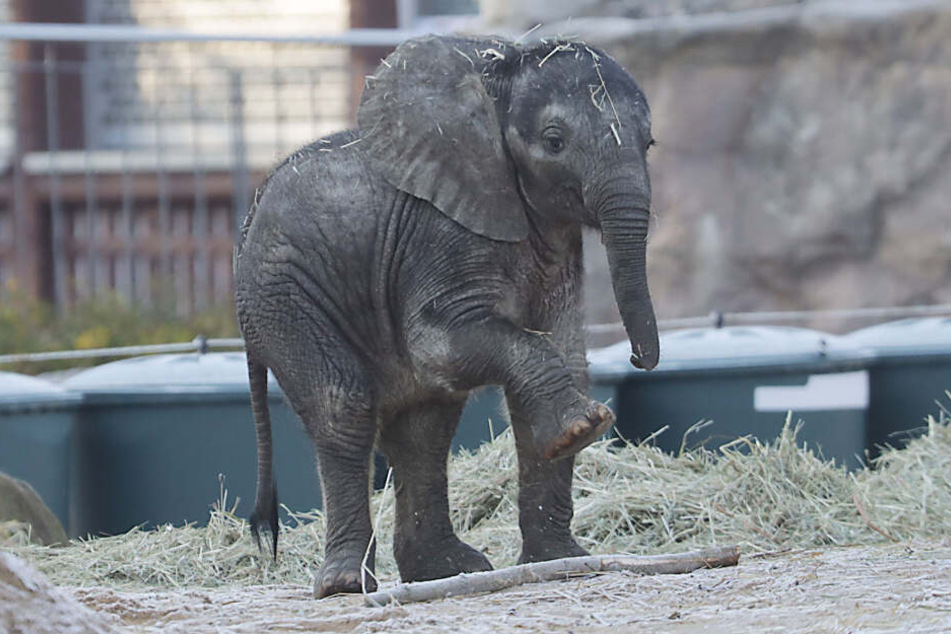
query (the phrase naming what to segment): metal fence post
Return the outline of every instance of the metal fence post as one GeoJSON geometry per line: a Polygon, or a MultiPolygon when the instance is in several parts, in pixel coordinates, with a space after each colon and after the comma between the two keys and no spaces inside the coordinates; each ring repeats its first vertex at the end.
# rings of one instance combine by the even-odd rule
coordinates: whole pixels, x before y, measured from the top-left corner
{"type": "Polygon", "coordinates": [[[58,164],[59,141],[58,100],[55,53],[51,44],[47,43],[44,47],[43,65],[46,99],[45,109],[47,132],[47,149],[50,159],[50,203],[52,242],[51,247],[53,263],[54,293],[55,304],[58,311],[66,310],[68,300],[66,280],[67,273],[64,232],[64,224],[58,164]]]}
{"type": "Polygon", "coordinates": [[[166,285],[170,285],[173,276],[171,246],[171,203],[169,191],[169,176],[167,172],[165,161],[166,143],[164,127],[165,108],[167,107],[167,98],[161,89],[163,77],[163,73],[167,76],[169,72],[163,63],[158,63],[154,69],[153,78],[153,87],[157,96],[154,108],[156,171],[156,177],[158,193],[159,268],[159,297],[163,296],[166,285]]]}
{"type": "Polygon", "coordinates": [[[245,134],[244,111],[243,78],[240,70],[232,69],[229,74],[230,80],[230,96],[232,131],[233,180],[232,184],[233,196],[234,237],[235,245],[239,244],[242,224],[250,206],[249,193],[249,172],[245,134]]]}
{"type": "Polygon", "coordinates": [[[192,215],[191,251],[193,255],[190,267],[192,280],[186,313],[203,311],[207,308],[210,297],[208,230],[208,195],[202,131],[205,117],[199,104],[200,76],[197,64],[199,47],[191,43],[188,47],[188,75],[189,113],[192,133],[193,171],[193,197],[194,205],[192,215]]]}
{"type": "Polygon", "coordinates": [[[35,271],[31,259],[30,249],[23,238],[27,233],[26,228],[29,223],[27,205],[26,178],[23,166],[23,158],[27,151],[27,144],[24,138],[25,123],[23,119],[24,112],[23,97],[25,78],[29,73],[28,66],[22,62],[15,62],[13,66],[14,72],[13,95],[14,101],[13,108],[14,144],[12,171],[13,191],[14,273],[14,277],[21,286],[35,293],[36,287],[31,271],[35,271]]]}
{"type": "MultiPolygon", "coordinates": [[[[87,122],[87,138],[84,150],[84,164],[83,168],[85,188],[86,230],[87,282],[86,297],[92,299],[98,298],[100,287],[105,281],[100,279],[100,251],[99,247],[100,237],[100,215],[99,202],[97,196],[97,180],[92,171],[90,152],[91,138],[88,134],[89,127],[87,122]]],[[[84,89],[88,95],[91,90],[91,68],[90,64],[84,64],[82,71],[84,89]]],[[[88,106],[86,115],[87,121],[93,119],[88,113],[88,106]]]]}

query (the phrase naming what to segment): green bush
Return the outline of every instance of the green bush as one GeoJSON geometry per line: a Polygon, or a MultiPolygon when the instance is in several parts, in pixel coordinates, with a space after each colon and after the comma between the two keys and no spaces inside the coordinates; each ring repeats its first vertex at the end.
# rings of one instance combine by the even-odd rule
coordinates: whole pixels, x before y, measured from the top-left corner
{"type": "MultiPolygon", "coordinates": [[[[239,336],[232,305],[217,306],[202,313],[184,317],[178,315],[169,303],[158,303],[151,306],[135,305],[115,295],[83,302],[59,312],[46,302],[38,301],[12,285],[0,289],[0,355],[33,352],[188,342],[200,334],[210,338],[239,336]]],[[[0,370],[34,374],[45,371],[100,364],[106,358],[47,362],[19,362],[0,365],[0,370]]]]}

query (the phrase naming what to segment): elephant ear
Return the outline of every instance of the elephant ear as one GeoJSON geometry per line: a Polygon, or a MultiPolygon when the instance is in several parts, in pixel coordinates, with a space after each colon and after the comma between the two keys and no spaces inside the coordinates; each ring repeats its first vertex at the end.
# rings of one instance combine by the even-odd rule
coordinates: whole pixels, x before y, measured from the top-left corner
{"type": "Polygon", "coordinates": [[[362,137],[361,146],[376,159],[387,181],[399,189],[430,202],[443,213],[473,232],[495,240],[514,242],[524,239],[528,233],[528,225],[518,192],[514,168],[506,152],[494,99],[487,92],[483,77],[491,63],[516,52],[513,46],[500,41],[457,37],[428,36],[403,42],[367,79],[357,114],[362,137]]]}

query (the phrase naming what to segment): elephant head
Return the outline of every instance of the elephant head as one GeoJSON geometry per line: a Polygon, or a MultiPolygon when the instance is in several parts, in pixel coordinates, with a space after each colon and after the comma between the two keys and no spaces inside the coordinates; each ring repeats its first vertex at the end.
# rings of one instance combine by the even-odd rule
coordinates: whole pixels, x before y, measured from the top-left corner
{"type": "Polygon", "coordinates": [[[631,361],[635,366],[650,370],[657,364],[659,349],[655,319],[646,277],[646,244],[650,213],[651,194],[646,155],[651,142],[650,114],[645,96],[632,78],[606,54],[580,43],[550,41],[522,48],[503,40],[431,36],[405,42],[368,78],[357,115],[363,144],[391,185],[426,201],[469,230],[492,240],[514,242],[526,239],[533,230],[574,222],[600,228],[607,250],[614,291],[633,350],[631,361]]]}

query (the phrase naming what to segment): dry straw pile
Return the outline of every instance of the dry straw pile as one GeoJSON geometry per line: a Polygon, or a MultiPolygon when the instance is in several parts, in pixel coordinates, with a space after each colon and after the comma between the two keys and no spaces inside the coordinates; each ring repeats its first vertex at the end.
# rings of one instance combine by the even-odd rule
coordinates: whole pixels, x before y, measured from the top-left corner
{"type": "MultiPolygon", "coordinates": [[[[576,466],[574,531],[583,545],[595,553],[672,553],[711,545],[737,543],[747,552],[828,545],[862,544],[947,535],[951,526],[951,429],[946,411],[928,423],[928,433],[899,449],[889,449],[871,468],[850,474],[797,443],[795,429],[789,425],[778,440],[767,445],[744,437],[716,451],[694,450],[672,457],[649,445],[598,443],[581,452],[576,466]]],[[[206,527],[168,526],[152,531],[134,530],[124,535],[77,542],[59,549],[28,545],[17,526],[0,526],[0,545],[33,563],[56,584],[79,586],[102,585],[127,588],[309,583],[322,549],[322,513],[295,514],[282,532],[278,562],[261,557],[249,536],[247,526],[223,494],[206,527]]],[[[457,531],[464,540],[483,550],[497,567],[514,563],[518,553],[516,463],[512,435],[506,432],[474,453],[464,453],[450,460],[451,507],[457,531]]],[[[375,494],[374,504],[379,540],[377,574],[383,580],[397,577],[391,553],[392,489],[375,494]]]]}

